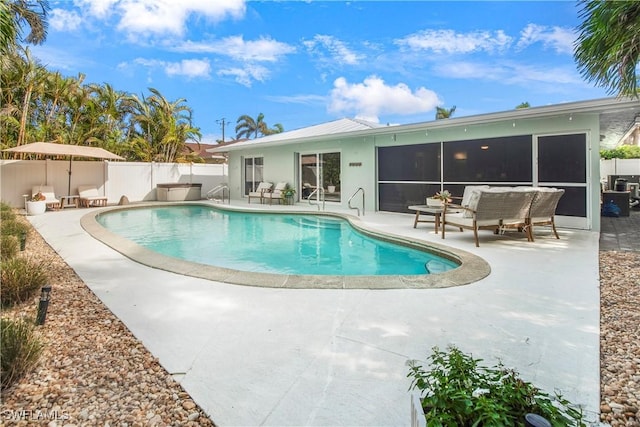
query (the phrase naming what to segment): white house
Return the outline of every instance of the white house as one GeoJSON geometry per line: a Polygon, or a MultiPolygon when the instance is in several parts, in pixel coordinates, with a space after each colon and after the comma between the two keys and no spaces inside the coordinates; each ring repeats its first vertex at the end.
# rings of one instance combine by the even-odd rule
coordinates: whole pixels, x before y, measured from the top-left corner
{"type": "Polygon", "coordinates": [[[548,186],[566,189],[559,204],[556,221],[559,226],[600,231],[600,191],[599,148],[614,148],[635,127],[640,116],[640,101],[636,99],[606,98],[395,126],[385,126],[354,119],[343,119],[208,150],[212,152],[227,152],[229,157],[229,185],[232,199],[241,200],[262,181],[278,182],[286,180],[296,191],[296,201],[324,194],[326,205],[346,208],[349,198],[362,188],[351,204],[362,204],[361,194],[364,190],[366,210],[406,212],[409,205],[424,204],[425,198],[445,188],[455,195],[461,195],[465,186],[474,184],[548,186]]]}

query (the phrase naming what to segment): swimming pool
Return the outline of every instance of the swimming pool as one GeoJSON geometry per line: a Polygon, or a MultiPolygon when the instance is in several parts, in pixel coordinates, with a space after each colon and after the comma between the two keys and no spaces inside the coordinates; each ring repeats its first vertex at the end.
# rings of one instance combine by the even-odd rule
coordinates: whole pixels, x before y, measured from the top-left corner
{"type": "Polygon", "coordinates": [[[441,273],[458,267],[458,263],[430,252],[371,237],[355,229],[345,219],[311,214],[280,214],[225,211],[202,205],[184,205],[175,207],[157,207],[109,212],[97,217],[98,222],[107,229],[146,248],[164,255],[202,264],[250,272],[305,275],[409,275],[441,273]]]}
{"type": "MultiPolygon", "coordinates": [[[[180,274],[219,282],[251,286],[279,288],[332,289],[407,289],[443,288],[470,284],[490,275],[491,268],[485,260],[474,254],[438,243],[422,240],[419,236],[411,237],[390,234],[381,230],[374,222],[336,212],[312,212],[296,210],[264,210],[227,205],[213,205],[208,202],[179,202],[167,203],[148,202],[133,205],[109,207],[90,211],[81,217],[81,227],[93,237],[134,261],[147,266],[180,274]],[[173,239],[162,230],[165,222],[174,224],[181,234],[197,236],[196,240],[184,240],[164,245],[197,248],[200,253],[208,251],[198,243],[201,238],[208,242],[216,238],[218,229],[239,229],[236,236],[248,236],[255,240],[267,234],[278,236],[278,240],[270,245],[268,249],[248,248],[246,244],[236,245],[246,252],[265,253],[275,246],[293,245],[291,237],[275,228],[246,226],[235,228],[233,220],[224,221],[215,231],[195,222],[187,213],[192,209],[184,210],[180,216],[164,215],[164,208],[179,209],[191,206],[207,207],[198,214],[211,217],[220,213],[249,213],[268,220],[273,216],[290,216],[297,221],[298,233],[305,234],[308,228],[318,228],[320,233],[327,233],[330,228],[337,228],[338,223],[351,224],[355,229],[357,243],[363,236],[418,250],[422,254],[435,254],[445,259],[444,268],[441,261],[422,261],[421,272],[414,274],[341,274],[334,270],[326,274],[300,274],[283,271],[272,273],[216,266],[197,261],[188,261],[147,248],[143,243],[157,233],[169,243],[173,239]],[[137,232],[139,243],[119,233],[145,216],[153,231],[137,232]],[[114,227],[124,226],[117,233],[107,229],[105,219],[114,227]],[[448,269],[446,260],[454,263],[458,268],[448,269]],[[426,274],[425,263],[434,272],[439,274],[426,274]]],[[[304,252],[309,258],[325,248],[318,244],[308,246],[304,251],[298,241],[295,255],[281,257],[288,264],[300,264],[299,255],[304,252]]],[[[380,253],[374,251],[369,260],[380,258],[380,253]]],[[[225,246],[224,252],[231,252],[230,246],[225,246]]]]}

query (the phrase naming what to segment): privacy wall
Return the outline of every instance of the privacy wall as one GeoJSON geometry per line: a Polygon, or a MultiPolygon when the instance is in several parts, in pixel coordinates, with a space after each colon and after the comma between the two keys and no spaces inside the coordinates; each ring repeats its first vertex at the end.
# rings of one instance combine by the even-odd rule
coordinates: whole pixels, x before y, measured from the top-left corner
{"type": "Polygon", "coordinates": [[[34,186],[45,185],[53,186],[56,196],[78,195],[78,185],[95,185],[100,193],[108,197],[108,203],[117,203],[122,196],[126,196],[130,202],[156,200],[156,185],[163,183],[202,183],[202,197],[213,188],[226,180],[226,165],[210,164],[154,163],[93,161],[77,161],[39,160],[0,160],[0,197],[2,201],[16,207],[24,207],[24,195],[29,194],[34,186]]]}

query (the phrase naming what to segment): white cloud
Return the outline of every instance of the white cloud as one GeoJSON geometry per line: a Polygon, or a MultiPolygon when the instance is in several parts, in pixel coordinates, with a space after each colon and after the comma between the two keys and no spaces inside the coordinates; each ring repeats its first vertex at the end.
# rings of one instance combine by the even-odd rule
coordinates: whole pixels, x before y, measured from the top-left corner
{"type": "Polygon", "coordinates": [[[115,6],[119,0],[74,0],[74,4],[83,10],[85,14],[101,19],[108,17],[113,11],[115,6]]]}
{"type": "Polygon", "coordinates": [[[584,82],[572,67],[556,67],[532,66],[505,61],[498,63],[487,64],[468,61],[454,61],[445,63],[441,62],[434,68],[437,74],[449,78],[480,80],[498,81],[505,84],[516,84],[526,86],[534,83],[557,84],[565,84],[580,85],[584,82]]]}
{"type": "Polygon", "coordinates": [[[402,47],[406,47],[412,50],[428,50],[437,53],[447,53],[451,54],[462,53],[470,53],[480,51],[491,52],[504,50],[511,45],[513,39],[500,30],[494,32],[484,31],[479,31],[468,33],[457,33],[453,30],[424,30],[394,41],[396,44],[402,47]]]}
{"type": "MultiPolygon", "coordinates": [[[[135,65],[140,65],[149,69],[161,69],[169,76],[184,76],[190,78],[206,78],[210,77],[211,67],[207,59],[188,59],[177,62],[170,62],[152,59],[138,58],[134,60],[135,65]]],[[[120,63],[117,68],[125,72],[130,67],[125,63],[120,63]]]]}
{"type": "Polygon", "coordinates": [[[50,13],[48,19],[51,28],[57,31],[74,31],[78,29],[82,23],[82,19],[80,15],[74,11],[69,11],[62,9],[53,9],[50,13]]]}
{"type": "Polygon", "coordinates": [[[246,7],[244,0],[217,0],[213,1],[191,0],[120,0],[117,4],[117,9],[121,13],[121,17],[118,28],[131,34],[145,35],[151,33],[158,35],[170,34],[175,35],[182,35],[185,29],[185,22],[192,13],[214,21],[219,21],[228,17],[238,18],[244,15],[246,7]]]}
{"type": "Polygon", "coordinates": [[[364,56],[353,51],[342,41],[332,36],[326,35],[317,35],[311,40],[303,42],[308,51],[312,54],[317,56],[322,62],[352,65],[357,65],[364,57],[364,56]],[[328,57],[323,53],[322,48],[326,49],[330,53],[328,57]]]}
{"type": "Polygon", "coordinates": [[[315,105],[321,105],[326,104],[327,98],[326,96],[317,95],[309,94],[305,94],[301,95],[281,96],[268,96],[264,98],[270,101],[287,104],[315,105]]]}
{"type": "Polygon", "coordinates": [[[243,36],[231,36],[220,40],[209,42],[197,42],[187,41],[174,49],[183,52],[215,53],[231,57],[236,60],[248,62],[273,62],[277,61],[283,56],[295,52],[295,47],[269,38],[262,37],[256,40],[250,41],[245,41],[243,36]]]}
{"type": "Polygon", "coordinates": [[[379,123],[379,115],[384,113],[389,114],[410,114],[419,113],[431,110],[441,103],[436,93],[423,87],[419,88],[412,92],[406,84],[400,83],[394,86],[386,85],[382,79],[374,75],[368,77],[361,83],[350,84],[343,76],[334,81],[334,87],[331,92],[330,97],[329,111],[335,113],[354,113],[355,117],[379,123]]]}
{"type": "Polygon", "coordinates": [[[262,66],[248,64],[244,68],[238,67],[233,67],[219,70],[217,74],[221,76],[231,76],[235,78],[235,81],[247,87],[251,87],[254,80],[262,82],[268,78],[269,74],[269,70],[262,66]]]}
{"type": "Polygon", "coordinates": [[[520,38],[517,43],[516,47],[521,50],[535,43],[542,43],[545,48],[553,48],[557,53],[566,54],[573,54],[573,45],[577,36],[574,30],[555,26],[550,27],[533,24],[529,24],[521,31],[520,38]]]}
{"type": "Polygon", "coordinates": [[[196,59],[188,59],[180,61],[179,63],[170,63],[166,65],[165,70],[169,76],[178,75],[185,76],[189,78],[204,77],[209,77],[211,69],[210,62],[206,59],[202,60],[196,59]]]}

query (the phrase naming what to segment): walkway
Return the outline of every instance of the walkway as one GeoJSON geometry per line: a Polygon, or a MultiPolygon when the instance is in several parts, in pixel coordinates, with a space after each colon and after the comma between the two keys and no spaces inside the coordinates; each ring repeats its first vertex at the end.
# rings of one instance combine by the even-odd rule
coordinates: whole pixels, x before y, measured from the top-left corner
{"type": "MultiPolygon", "coordinates": [[[[594,420],[599,407],[599,328],[598,233],[560,229],[561,240],[553,239],[546,230],[538,232],[534,244],[516,235],[495,236],[488,232],[481,233],[481,248],[475,248],[470,233],[448,233],[445,244],[481,255],[492,267],[491,275],[475,284],[447,289],[341,290],[281,289],[240,286],[198,279],[141,266],[90,237],[78,224],[87,209],[56,212],[29,218],[42,235],[114,314],[119,317],[219,426],[292,425],[339,426],[405,426],[410,424],[407,360],[424,360],[434,345],[442,348],[454,344],[491,364],[499,359],[545,390],[560,390],[569,400],[583,405],[594,420]]],[[[363,220],[371,227],[416,239],[443,243],[429,223],[413,229],[413,215],[386,213],[367,213],[363,220]]]]}
{"type": "Polygon", "coordinates": [[[601,217],[600,250],[636,251],[640,252],[640,208],[631,208],[629,216],[623,217],[601,217]]]}

